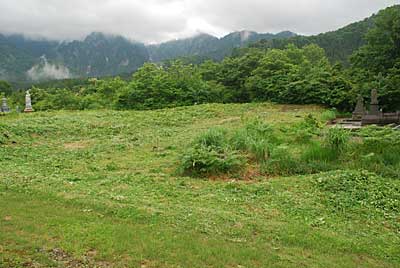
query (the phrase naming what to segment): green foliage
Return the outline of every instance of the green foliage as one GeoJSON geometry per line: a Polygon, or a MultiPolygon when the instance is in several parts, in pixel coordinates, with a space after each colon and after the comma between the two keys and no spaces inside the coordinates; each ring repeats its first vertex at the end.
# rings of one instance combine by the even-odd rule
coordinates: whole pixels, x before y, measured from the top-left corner
{"type": "Polygon", "coordinates": [[[373,28],[369,30],[365,38],[367,43],[352,56],[352,69],[349,74],[357,87],[358,93],[368,95],[371,88],[378,88],[380,100],[384,109],[394,111],[400,109],[400,90],[398,85],[400,78],[400,6],[398,5],[380,11],[374,19],[375,24],[373,28]]]}
{"type": "Polygon", "coordinates": [[[400,211],[400,184],[398,180],[389,180],[376,175],[376,174],[364,171],[348,171],[346,172],[335,172],[327,175],[315,177],[315,186],[320,190],[324,200],[328,206],[338,212],[347,213],[352,210],[356,210],[360,212],[369,211],[365,213],[371,213],[383,216],[400,229],[399,223],[397,222],[400,211]]]}
{"type": "Polygon", "coordinates": [[[297,36],[286,39],[282,39],[262,40],[250,45],[252,47],[267,49],[283,49],[289,44],[293,44],[300,48],[311,44],[315,44],[324,49],[329,60],[334,64],[338,62],[345,66],[349,66],[349,57],[363,45],[365,44],[364,36],[368,31],[374,25],[373,20],[374,16],[373,16],[362,21],[356,22],[337,30],[312,36],[297,36]]]}
{"type": "Polygon", "coordinates": [[[381,73],[384,74],[396,64],[400,58],[400,6],[394,6],[381,11],[374,19],[374,27],[368,31],[365,37],[367,42],[368,43],[364,46],[353,56],[352,61],[355,67],[359,67],[377,74],[381,73]]]}
{"type": "Polygon", "coordinates": [[[324,111],[321,115],[321,120],[325,122],[331,121],[337,118],[337,111],[335,110],[328,110],[324,111]]]}
{"type": "Polygon", "coordinates": [[[337,160],[337,151],[336,151],[332,148],[323,145],[319,143],[312,143],[305,149],[302,155],[302,160],[306,162],[307,163],[320,162],[324,162],[326,163],[337,160]]]}
{"type": "Polygon", "coordinates": [[[332,127],[328,129],[328,130],[325,137],[325,142],[328,147],[339,153],[340,153],[344,151],[348,145],[349,140],[350,136],[348,130],[338,127],[332,127]]]}
{"type": "Polygon", "coordinates": [[[305,170],[306,166],[302,165],[298,160],[294,158],[290,150],[288,145],[282,145],[273,149],[269,160],[261,165],[261,170],[262,174],[277,176],[288,176],[298,174],[306,174],[305,170]]]}
{"type": "Polygon", "coordinates": [[[251,153],[257,162],[261,163],[265,162],[269,158],[272,148],[276,144],[279,142],[275,134],[273,127],[265,123],[260,120],[256,119],[246,124],[245,127],[236,131],[231,139],[231,143],[235,149],[251,153]]]}
{"type": "Polygon", "coordinates": [[[210,129],[210,130],[198,136],[194,142],[184,153],[181,158],[179,170],[180,169],[181,173],[198,176],[217,175],[221,173],[231,173],[239,170],[243,166],[244,162],[243,157],[229,147],[226,136],[226,132],[222,129],[210,129]]]}
{"type": "Polygon", "coordinates": [[[116,106],[121,109],[156,109],[213,102],[217,102],[220,94],[220,88],[214,84],[208,83],[202,80],[200,73],[191,65],[184,65],[182,62],[176,61],[165,67],[161,67],[155,64],[146,64],[135,73],[131,82],[119,92],[116,102],[116,106]]]}
{"type": "Polygon", "coordinates": [[[12,93],[12,89],[10,84],[8,82],[0,80],[0,95],[2,94],[6,95],[6,96],[11,94],[12,93]]]}
{"type": "Polygon", "coordinates": [[[246,89],[250,92],[252,99],[262,101],[268,100],[281,103],[305,104],[312,103],[338,107],[342,109],[347,107],[348,98],[343,92],[347,92],[352,88],[343,76],[331,67],[325,55],[323,50],[315,45],[308,45],[301,49],[297,48],[290,44],[285,50],[272,49],[266,52],[265,56],[260,60],[260,65],[252,72],[252,76],[246,81],[246,89]]]}

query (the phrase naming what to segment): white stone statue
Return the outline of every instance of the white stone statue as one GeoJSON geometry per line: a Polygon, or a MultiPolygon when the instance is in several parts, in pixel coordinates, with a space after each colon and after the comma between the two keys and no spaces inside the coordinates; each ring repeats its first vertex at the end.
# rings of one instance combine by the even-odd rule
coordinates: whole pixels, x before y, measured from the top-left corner
{"type": "Polygon", "coordinates": [[[29,113],[27,112],[32,112],[34,111],[32,107],[31,100],[31,96],[29,92],[29,89],[26,93],[25,99],[25,103],[26,103],[24,112],[29,113]]]}

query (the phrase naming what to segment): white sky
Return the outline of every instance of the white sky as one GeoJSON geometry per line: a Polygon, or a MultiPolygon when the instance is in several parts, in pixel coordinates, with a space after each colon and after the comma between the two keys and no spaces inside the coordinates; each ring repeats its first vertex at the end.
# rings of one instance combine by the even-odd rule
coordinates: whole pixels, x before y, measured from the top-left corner
{"type": "Polygon", "coordinates": [[[381,9],[396,4],[400,4],[400,0],[0,0],[0,33],[21,33],[31,36],[37,36],[61,40],[80,39],[91,32],[96,31],[123,35],[131,39],[148,43],[160,42],[168,40],[191,36],[199,32],[204,32],[218,36],[222,36],[230,32],[240,30],[253,30],[259,32],[277,32],[285,30],[289,30],[297,33],[309,35],[336,29],[369,16],[381,9]]]}

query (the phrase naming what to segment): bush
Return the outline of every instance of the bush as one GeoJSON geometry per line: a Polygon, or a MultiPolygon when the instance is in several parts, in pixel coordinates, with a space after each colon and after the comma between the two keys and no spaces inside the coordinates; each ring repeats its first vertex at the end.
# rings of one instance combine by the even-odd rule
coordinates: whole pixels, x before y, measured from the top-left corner
{"type": "Polygon", "coordinates": [[[231,140],[232,145],[236,150],[240,150],[252,154],[257,162],[264,163],[269,157],[273,146],[279,142],[275,134],[275,131],[270,125],[266,124],[260,120],[255,120],[246,124],[245,128],[237,130],[231,140]]]}
{"type": "Polygon", "coordinates": [[[288,138],[286,139],[290,142],[293,142],[298,144],[302,144],[309,143],[312,139],[314,136],[318,136],[320,133],[323,126],[315,117],[310,114],[310,115],[307,116],[301,121],[292,125],[292,126],[285,128],[284,130],[287,134],[288,138]]]}
{"type": "Polygon", "coordinates": [[[221,128],[212,128],[206,132],[201,134],[195,139],[194,144],[205,147],[222,148],[227,144],[227,140],[226,135],[227,134],[226,130],[225,130],[221,128]]]}
{"type": "Polygon", "coordinates": [[[324,111],[321,115],[321,120],[324,122],[331,121],[335,119],[336,119],[337,115],[336,114],[336,110],[328,110],[324,111]]]}
{"type": "Polygon", "coordinates": [[[259,140],[249,140],[248,143],[248,149],[250,153],[254,156],[256,161],[259,163],[265,163],[268,159],[270,157],[270,153],[272,145],[266,140],[265,139],[261,139],[259,140]]]}
{"type": "Polygon", "coordinates": [[[180,163],[180,172],[184,174],[201,176],[214,175],[224,173],[229,173],[238,171],[245,163],[245,159],[237,151],[233,150],[227,145],[226,131],[222,129],[216,128],[217,129],[212,129],[204,133],[197,137],[191,147],[182,155],[180,163]]]}

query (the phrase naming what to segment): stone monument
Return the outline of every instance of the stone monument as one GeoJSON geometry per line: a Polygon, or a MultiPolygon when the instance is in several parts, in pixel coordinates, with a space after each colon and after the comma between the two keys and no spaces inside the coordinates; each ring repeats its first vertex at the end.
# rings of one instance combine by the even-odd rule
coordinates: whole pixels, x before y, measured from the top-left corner
{"type": "Polygon", "coordinates": [[[355,109],[353,113],[352,119],[355,120],[361,120],[364,115],[365,115],[366,111],[364,105],[364,100],[362,96],[363,95],[359,95],[357,101],[357,103],[355,109]]]}
{"type": "Polygon", "coordinates": [[[32,112],[34,111],[32,107],[31,100],[31,96],[29,92],[29,89],[26,93],[25,100],[25,105],[26,103],[24,111],[26,113],[32,112]]]}
{"type": "Polygon", "coordinates": [[[376,88],[371,91],[371,102],[369,111],[366,111],[363,100],[362,96],[358,96],[357,103],[351,119],[345,119],[339,122],[344,128],[349,129],[358,129],[366,125],[381,125],[400,124],[400,111],[388,113],[380,110],[378,99],[378,94],[376,88]]]}
{"type": "Polygon", "coordinates": [[[9,113],[10,111],[10,109],[7,104],[7,100],[4,96],[2,99],[2,105],[0,111],[5,113],[9,113]]]}
{"type": "Polygon", "coordinates": [[[378,116],[380,115],[379,106],[377,91],[376,89],[372,89],[371,94],[371,101],[369,115],[373,115],[378,116]]]}

